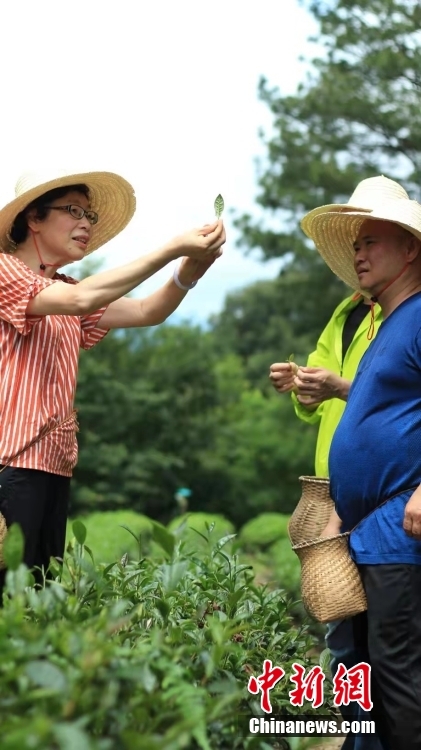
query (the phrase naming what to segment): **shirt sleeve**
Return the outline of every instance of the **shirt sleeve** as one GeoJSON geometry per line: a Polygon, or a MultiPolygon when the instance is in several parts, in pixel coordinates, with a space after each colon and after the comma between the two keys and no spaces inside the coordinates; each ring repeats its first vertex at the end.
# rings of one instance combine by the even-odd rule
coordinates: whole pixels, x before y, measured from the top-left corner
{"type": "MultiPolygon", "coordinates": [[[[80,316],[81,326],[81,340],[80,344],[83,349],[87,350],[91,348],[100,341],[107,335],[108,331],[97,327],[98,323],[105,312],[108,306],[104,306],[104,307],[86,315],[80,316]]],[[[55,278],[65,282],[66,283],[75,284],[80,283],[75,279],[67,275],[55,273],[55,278]]]]}
{"type": "Polygon", "coordinates": [[[42,316],[27,316],[27,307],[30,301],[41,291],[55,282],[51,279],[44,278],[36,274],[21,261],[8,254],[0,253],[0,318],[13,326],[21,335],[28,335],[34,326],[42,320],[42,316]]]}

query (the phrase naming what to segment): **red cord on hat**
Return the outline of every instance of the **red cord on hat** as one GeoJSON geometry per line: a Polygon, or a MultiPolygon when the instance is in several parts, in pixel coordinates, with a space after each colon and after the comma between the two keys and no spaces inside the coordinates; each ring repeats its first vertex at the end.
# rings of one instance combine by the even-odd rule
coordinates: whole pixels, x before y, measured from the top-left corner
{"type": "Polygon", "coordinates": [[[378,296],[371,297],[370,304],[370,325],[367,334],[367,338],[370,342],[374,336],[375,319],[374,314],[374,309],[375,305],[378,301],[378,297],[382,294],[397,280],[402,276],[406,269],[410,264],[407,262],[400,272],[382,289],[378,296]]]}

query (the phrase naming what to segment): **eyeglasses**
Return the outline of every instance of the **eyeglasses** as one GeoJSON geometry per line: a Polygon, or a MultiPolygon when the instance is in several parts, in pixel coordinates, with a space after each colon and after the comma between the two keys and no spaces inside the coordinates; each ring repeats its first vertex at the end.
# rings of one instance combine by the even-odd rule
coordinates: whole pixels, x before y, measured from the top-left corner
{"type": "Polygon", "coordinates": [[[73,218],[81,220],[85,215],[91,225],[95,225],[98,221],[98,215],[95,211],[91,210],[85,210],[80,206],[73,204],[69,205],[61,206],[46,206],[46,208],[53,210],[60,210],[67,211],[73,218]]]}

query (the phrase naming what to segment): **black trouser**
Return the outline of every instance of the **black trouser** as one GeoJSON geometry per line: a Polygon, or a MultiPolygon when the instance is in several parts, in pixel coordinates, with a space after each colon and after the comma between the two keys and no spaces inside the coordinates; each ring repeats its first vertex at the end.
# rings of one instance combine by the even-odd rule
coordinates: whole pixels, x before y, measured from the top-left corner
{"type": "Polygon", "coordinates": [[[355,617],[356,635],[362,646],[367,648],[367,661],[372,667],[373,710],[372,717],[376,722],[376,729],[386,750],[420,750],[421,746],[421,566],[405,564],[359,566],[367,597],[368,609],[366,616],[355,617]]]}
{"type": "MultiPolygon", "coordinates": [[[[29,568],[37,567],[47,570],[51,557],[63,558],[65,544],[66,528],[70,489],[70,478],[31,469],[8,467],[0,474],[0,512],[5,516],[7,527],[16,522],[21,526],[25,539],[24,561],[29,568]]],[[[0,572],[0,607],[6,571],[0,572]]],[[[33,570],[37,582],[42,581],[42,573],[33,570]]]]}

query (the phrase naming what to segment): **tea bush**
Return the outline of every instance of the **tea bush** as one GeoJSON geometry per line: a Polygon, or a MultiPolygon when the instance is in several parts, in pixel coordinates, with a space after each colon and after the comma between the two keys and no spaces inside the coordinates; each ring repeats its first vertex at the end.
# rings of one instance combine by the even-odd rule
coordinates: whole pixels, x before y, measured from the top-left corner
{"type": "Polygon", "coordinates": [[[274,578],[284,590],[295,597],[300,597],[300,575],[301,571],[299,559],[291,547],[291,544],[288,538],[284,538],[277,541],[269,547],[267,554],[268,564],[272,570],[274,578]]]}
{"type": "MultiPolygon", "coordinates": [[[[292,686],[288,678],[295,660],[309,667],[316,643],[305,626],[293,626],[284,592],[254,585],[251,567],[241,564],[237,556],[226,552],[231,536],[212,542],[212,528],[207,533],[207,542],[197,553],[189,551],[183,540],[183,528],[175,534],[153,523],[153,541],[163,550],[160,558],[123,559],[107,565],[95,563],[86,540],[86,529],[80,521],[73,524],[75,537],[69,545],[62,574],[56,562],[51,566],[54,579],[35,591],[32,576],[21,562],[23,544],[15,526],[9,531],[5,553],[9,568],[4,606],[0,613],[0,721],[2,750],[231,750],[263,750],[271,747],[288,748],[282,739],[276,746],[258,736],[242,737],[238,726],[239,716],[260,714],[259,700],[246,691],[250,674],[259,675],[265,658],[284,668],[287,676],[270,692],[274,713],[301,713],[303,709],[291,707],[288,693],[292,686]]],[[[317,714],[308,703],[305,714],[317,714]]]]}
{"type": "Polygon", "coordinates": [[[241,529],[239,535],[239,540],[242,547],[249,550],[264,549],[280,539],[288,538],[287,528],[290,516],[279,513],[262,513],[246,523],[241,529]]]}
{"type": "MultiPolygon", "coordinates": [[[[152,534],[152,522],[147,516],[129,510],[95,512],[79,519],[86,527],[89,539],[89,545],[93,552],[97,561],[102,562],[113,562],[127,552],[130,556],[139,559],[139,546],[135,539],[128,533],[125,527],[129,527],[138,537],[141,532],[146,538],[152,534]]],[[[69,541],[73,535],[72,528],[72,522],[69,522],[67,536],[69,541]]]]}
{"type": "MultiPolygon", "coordinates": [[[[232,523],[222,515],[197,512],[188,513],[172,520],[167,526],[168,530],[178,535],[182,534],[183,538],[183,546],[185,550],[196,551],[210,543],[215,543],[222,538],[232,534],[233,541],[235,538],[235,529],[232,523]]],[[[228,549],[231,550],[231,544],[228,542],[228,549]]]]}

